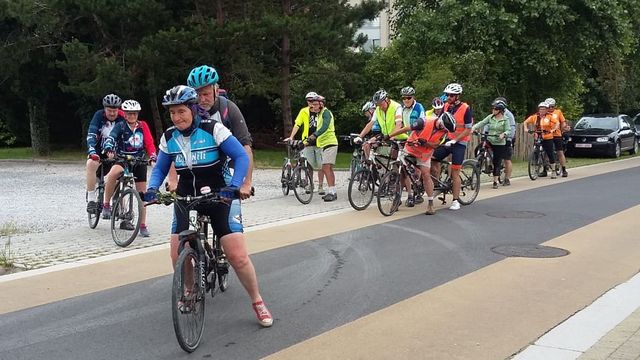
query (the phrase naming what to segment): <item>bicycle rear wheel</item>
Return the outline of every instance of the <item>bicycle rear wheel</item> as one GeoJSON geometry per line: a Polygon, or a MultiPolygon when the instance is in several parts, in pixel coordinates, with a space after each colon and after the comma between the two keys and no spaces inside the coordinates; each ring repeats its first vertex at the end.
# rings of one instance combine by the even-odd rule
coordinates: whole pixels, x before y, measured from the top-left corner
{"type": "Polygon", "coordinates": [[[530,155],[529,157],[528,166],[528,174],[531,180],[536,180],[538,177],[541,168],[542,158],[538,152],[534,150],[530,155]]]}
{"type": "Polygon", "coordinates": [[[289,193],[290,189],[289,184],[290,186],[291,176],[291,166],[290,164],[286,164],[282,166],[281,183],[283,195],[287,196],[289,193]]]}
{"type": "Polygon", "coordinates": [[[311,171],[308,167],[304,166],[296,166],[293,171],[293,180],[294,186],[293,190],[296,197],[302,204],[308,204],[311,202],[313,195],[313,182],[312,178],[311,171]]]}
{"type": "Polygon", "coordinates": [[[205,316],[205,289],[200,286],[200,267],[197,254],[192,248],[185,248],[180,254],[175,266],[172,289],[172,314],[174,329],[178,343],[184,351],[191,353],[198,347],[203,335],[205,316]]]}
{"type": "Polygon", "coordinates": [[[468,159],[463,162],[460,171],[461,185],[459,199],[460,204],[465,205],[471,204],[476,198],[479,192],[480,186],[480,173],[476,161],[472,159],[468,159]]]}
{"type": "Polygon", "coordinates": [[[99,193],[99,194],[96,201],[96,207],[94,211],[92,212],[88,212],[88,222],[91,229],[95,229],[100,220],[103,201],[104,195],[103,191],[100,188],[99,193]]]}
{"type": "Polygon", "coordinates": [[[137,235],[139,231],[141,223],[141,213],[143,209],[142,201],[138,192],[131,188],[126,188],[119,196],[117,200],[114,204],[111,219],[111,232],[113,240],[118,246],[125,247],[131,244],[137,235]]]}
{"type": "Polygon", "coordinates": [[[402,187],[400,183],[400,174],[395,170],[389,170],[383,177],[381,181],[377,196],[377,203],[379,211],[385,216],[389,216],[396,212],[401,203],[402,187]]]}
{"type": "Polygon", "coordinates": [[[349,182],[348,193],[349,204],[356,210],[360,211],[365,209],[369,206],[373,199],[375,186],[375,183],[373,175],[370,170],[366,168],[362,168],[356,172],[351,178],[349,182]]]}

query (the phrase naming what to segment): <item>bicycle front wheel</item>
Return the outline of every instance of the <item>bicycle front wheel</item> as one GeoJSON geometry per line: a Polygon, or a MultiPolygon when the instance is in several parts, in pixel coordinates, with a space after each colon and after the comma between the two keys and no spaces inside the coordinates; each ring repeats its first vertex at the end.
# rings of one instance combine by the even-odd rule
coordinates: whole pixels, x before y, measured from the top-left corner
{"type": "Polygon", "coordinates": [[[380,183],[377,196],[377,203],[379,211],[385,216],[389,216],[396,212],[401,203],[402,187],[400,181],[400,174],[395,170],[389,170],[383,177],[380,183]]]}
{"type": "Polygon", "coordinates": [[[297,199],[303,204],[308,204],[311,202],[313,195],[313,182],[312,178],[311,171],[308,167],[304,166],[295,166],[293,173],[294,193],[297,199]]]}
{"type": "Polygon", "coordinates": [[[141,213],[143,209],[142,201],[138,192],[131,188],[126,188],[119,196],[113,207],[111,219],[111,232],[113,240],[118,246],[125,247],[131,244],[137,235],[139,231],[141,223],[141,213]]]}
{"type": "Polygon", "coordinates": [[[537,151],[534,150],[530,155],[529,157],[528,166],[528,174],[531,180],[536,180],[538,177],[541,166],[542,159],[540,155],[537,151]]]}
{"type": "Polygon", "coordinates": [[[103,199],[104,196],[102,191],[100,190],[99,189],[99,194],[97,199],[96,202],[96,207],[93,212],[88,212],[88,220],[89,226],[91,229],[95,229],[100,220],[102,207],[103,199]]]}
{"type": "Polygon", "coordinates": [[[197,254],[192,248],[185,248],[180,254],[175,266],[172,289],[172,313],[174,329],[178,343],[184,351],[191,353],[198,347],[203,335],[205,316],[205,289],[200,286],[200,267],[197,254]]]}
{"type": "Polygon", "coordinates": [[[476,198],[479,192],[480,186],[480,173],[476,161],[472,159],[468,159],[463,161],[459,176],[460,176],[461,184],[459,199],[460,204],[465,205],[471,204],[476,198]]]}
{"type": "Polygon", "coordinates": [[[356,171],[349,181],[348,194],[349,203],[354,209],[359,211],[364,210],[369,206],[373,199],[375,186],[374,178],[372,173],[368,168],[363,168],[357,171],[356,171]]]}
{"type": "Polygon", "coordinates": [[[291,174],[291,166],[290,164],[286,164],[282,166],[281,183],[283,195],[287,196],[288,195],[290,190],[291,174]]]}

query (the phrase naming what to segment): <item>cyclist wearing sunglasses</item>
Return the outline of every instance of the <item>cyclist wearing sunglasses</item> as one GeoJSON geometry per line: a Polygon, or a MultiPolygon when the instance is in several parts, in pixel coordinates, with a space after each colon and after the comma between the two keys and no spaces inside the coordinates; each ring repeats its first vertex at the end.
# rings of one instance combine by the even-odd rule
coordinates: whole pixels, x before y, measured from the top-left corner
{"type": "Polygon", "coordinates": [[[470,106],[466,103],[459,100],[464,88],[458,83],[451,83],[445,87],[444,92],[447,97],[445,105],[444,103],[443,111],[452,114],[456,121],[456,129],[454,133],[449,135],[449,140],[442,146],[435,150],[433,158],[432,174],[440,174],[440,161],[452,154],[451,178],[453,179],[453,199],[452,204],[449,209],[454,210],[460,210],[459,198],[461,186],[461,180],[459,175],[462,163],[464,159],[467,145],[470,140],[471,129],[473,125],[473,115],[470,106]]]}
{"type": "Polygon", "coordinates": [[[506,106],[504,102],[500,101],[494,101],[492,104],[492,113],[482,120],[474,125],[472,129],[475,131],[488,127],[488,135],[487,139],[493,151],[493,188],[498,189],[498,178],[500,174],[500,165],[504,157],[507,150],[506,140],[510,138],[511,127],[508,120],[505,115],[506,106]]]}

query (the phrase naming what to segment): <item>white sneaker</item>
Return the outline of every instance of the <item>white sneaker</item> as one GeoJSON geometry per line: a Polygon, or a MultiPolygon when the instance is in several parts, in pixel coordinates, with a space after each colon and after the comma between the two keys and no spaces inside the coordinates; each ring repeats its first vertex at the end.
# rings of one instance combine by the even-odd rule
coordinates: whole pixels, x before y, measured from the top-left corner
{"type": "Polygon", "coordinates": [[[460,202],[459,204],[458,200],[454,200],[452,203],[452,205],[448,208],[451,210],[459,210],[460,208],[460,202]]]}

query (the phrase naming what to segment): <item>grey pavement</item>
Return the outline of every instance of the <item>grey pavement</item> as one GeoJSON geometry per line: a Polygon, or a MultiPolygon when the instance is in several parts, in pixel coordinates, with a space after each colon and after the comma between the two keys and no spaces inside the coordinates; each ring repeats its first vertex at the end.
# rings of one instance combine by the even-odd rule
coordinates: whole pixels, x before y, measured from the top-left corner
{"type": "MultiPolygon", "coordinates": [[[[121,248],[112,241],[108,220],[100,220],[96,229],[89,229],[86,215],[84,163],[61,163],[1,161],[0,166],[0,216],[0,228],[15,228],[17,233],[0,237],[0,251],[10,252],[15,264],[22,268],[33,269],[66,263],[168,243],[172,212],[172,208],[159,205],[148,207],[147,225],[153,235],[147,238],[138,236],[128,248],[121,248]]],[[[315,193],[312,202],[307,205],[300,204],[292,193],[285,197],[282,193],[279,181],[280,169],[256,169],[253,176],[256,195],[243,203],[243,219],[246,230],[256,226],[303,216],[350,208],[347,198],[348,172],[336,171],[337,202],[325,202],[315,193]]]]}
{"type": "MultiPolygon", "coordinates": [[[[0,237],[0,251],[10,251],[16,263],[29,268],[39,268],[143,248],[167,243],[171,214],[171,208],[160,206],[150,207],[148,222],[152,235],[149,239],[139,237],[126,249],[116,246],[111,239],[107,221],[101,221],[96,230],[89,229],[86,218],[84,192],[84,165],[79,163],[11,162],[2,161],[0,167],[0,229],[16,228],[19,233],[0,237]]],[[[324,203],[317,194],[310,205],[300,205],[292,194],[286,197],[281,194],[279,183],[279,170],[255,170],[254,183],[258,191],[255,197],[243,203],[243,215],[246,228],[307,215],[350,208],[346,196],[347,172],[336,172],[339,201],[324,203]]],[[[604,359],[617,360],[640,359],[640,308],[619,324],[579,357],[585,360],[604,359]]]]}

